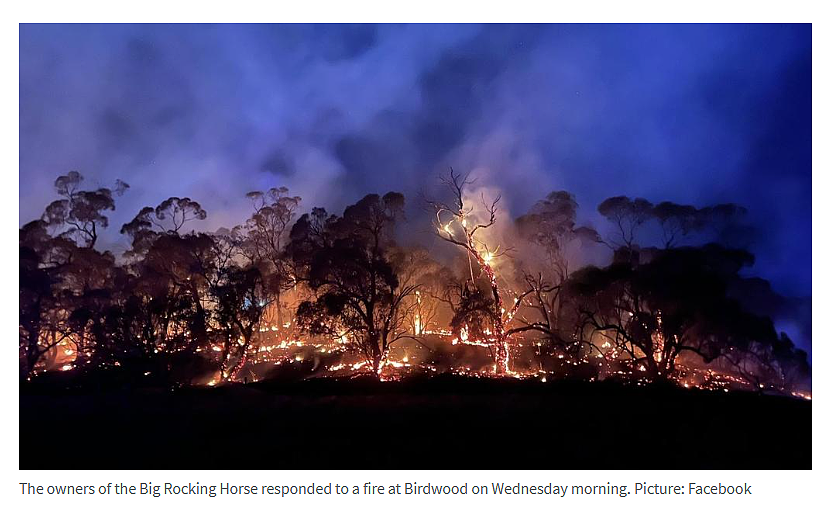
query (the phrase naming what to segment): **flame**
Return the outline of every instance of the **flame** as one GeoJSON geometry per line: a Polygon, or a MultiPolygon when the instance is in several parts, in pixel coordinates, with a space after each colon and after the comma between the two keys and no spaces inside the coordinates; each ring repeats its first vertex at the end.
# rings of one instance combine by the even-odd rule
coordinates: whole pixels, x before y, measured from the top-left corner
{"type": "MultiPolygon", "coordinates": [[[[482,349],[484,353],[493,352],[493,362],[482,366],[456,365],[449,366],[428,364],[430,355],[417,353],[416,346],[403,345],[386,353],[376,372],[381,381],[397,380],[414,373],[444,373],[472,377],[498,377],[505,376],[545,383],[571,375],[573,368],[589,367],[596,373],[587,380],[614,379],[626,384],[644,385],[659,379],[657,372],[665,354],[666,344],[662,312],[654,312],[655,324],[650,331],[653,348],[648,359],[633,359],[626,350],[612,342],[614,335],[604,335],[597,347],[590,351],[572,337],[576,352],[543,350],[544,343],[532,338],[522,343],[516,338],[504,338],[505,330],[497,322],[483,330],[480,337],[471,337],[469,327],[463,325],[454,336],[453,331],[439,328],[424,318],[418,309],[414,309],[411,325],[416,335],[441,344],[461,344],[482,349]]],[[[373,374],[374,361],[358,354],[356,337],[340,329],[337,336],[324,341],[316,337],[300,337],[289,321],[280,328],[268,322],[261,323],[250,340],[247,356],[239,359],[237,353],[230,351],[227,372],[237,375],[236,365],[246,363],[244,378],[258,379],[270,366],[303,362],[302,370],[312,368],[311,377],[359,376],[373,374]]],[[[719,366],[713,368],[686,365],[684,359],[679,357],[669,379],[684,389],[727,392],[760,388],[765,391],[780,392],[796,398],[812,400],[811,391],[790,390],[767,380],[756,385],[748,373],[738,374],[719,366]]],[[[81,352],[80,358],[75,347],[81,338],[73,335],[55,345],[53,358],[37,366],[32,375],[36,376],[46,371],[69,371],[81,368],[91,361],[81,352]]],[[[197,347],[196,351],[220,361],[225,359],[225,346],[222,342],[197,347]]],[[[177,343],[170,341],[156,344],[155,353],[176,352],[177,343]]],[[[223,383],[220,372],[200,383],[211,386],[223,383]]],[[[505,327],[517,313],[513,310],[503,313],[505,327]]],[[[244,340],[233,336],[229,344],[232,350],[244,340]]],[[[494,253],[485,252],[483,256],[486,262],[494,259],[494,253]]],[[[422,293],[415,291],[415,302],[422,303],[422,293]]],[[[111,361],[110,366],[120,366],[120,361],[111,361]]],[[[44,336],[39,342],[48,344],[48,338],[44,336]]],[[[631,319],[634,313],[626,312],[631,319]]],[[[514,305],[520,301],[514,297],[514,305]]]]}

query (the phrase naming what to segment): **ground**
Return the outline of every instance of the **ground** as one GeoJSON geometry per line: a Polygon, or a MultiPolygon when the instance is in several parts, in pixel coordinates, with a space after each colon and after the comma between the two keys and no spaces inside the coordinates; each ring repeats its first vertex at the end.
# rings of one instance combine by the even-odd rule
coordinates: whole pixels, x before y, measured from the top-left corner
{"type": "Polygon", "coordinates": [[[392,383],[369,380],[314,380],[283,383],[268,382],[171,390],[147,388],[115,389],[60,389],[50,386],[20,386],[20,469],[812,469],[812,414],[811,401],[752,393],[689,390],[668,386],[625,386],[608,382],[586,383],[475,379],[464,377],[444,377],[392,383]]]}

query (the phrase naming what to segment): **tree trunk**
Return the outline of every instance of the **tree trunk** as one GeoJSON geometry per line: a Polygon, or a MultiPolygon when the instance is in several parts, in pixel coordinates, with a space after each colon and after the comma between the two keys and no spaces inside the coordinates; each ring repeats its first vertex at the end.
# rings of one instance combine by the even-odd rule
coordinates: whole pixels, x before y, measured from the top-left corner
{"type": "Polygon", "coordinates": [[[382,362],[382,349],[379,343],[379,339],[374,335],[376,334],[371,334],[370,339],[370,358],[372,366],[372,371],[377,377],[379,374],[382,362]]]}
{"type": "Polygon", "coordinates": [[[498,374],[504,374],[509,372],[509,354],[508,347],[504,339],[497,342],[495,349],[495,372],[498,374]]]}
{"type": "Polygon", "coordinates": [[[372,369],[374,373],[374,374],[379,375],[379,373],[381,366],[381,355],[379,354],[374,354],[372,360],[372,369]]]}
{"type": "Polygon", "coordinates": [[[246,363],[248,350],[251,342],[252,332],[251,330],[248,332],[243,334],[243,343],[241,346],[241,355],[231,373],[229,377],[229,381],[233,381],[237,376],[246,363]]]}
{"type": "Polygon", "coordinates": [[[34,327],[28,331],[26,356],[27,378],[31,378],[35,368],[39,355],[39,347],[38,343],[39,333],[39,328],[34,327]]]}
{"type": "Polygon", "coordinates": [[[280,290],[275,293],[276,316],[278,331],[279,329],[279,336],[282,332],[283,324],[282,310],[281,299],[281,295],[280,290]]]}

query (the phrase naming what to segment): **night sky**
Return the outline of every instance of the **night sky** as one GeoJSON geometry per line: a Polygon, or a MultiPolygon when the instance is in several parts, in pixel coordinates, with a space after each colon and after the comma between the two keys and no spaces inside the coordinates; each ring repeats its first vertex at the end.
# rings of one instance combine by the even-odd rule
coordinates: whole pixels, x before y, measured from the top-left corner
{"type": "Polygon", "coordinates": [[[752,247],[758,258],[752,273],[765,277],[785,296],[811,297],[812,59],[810,25],[610,25],[482,26],[471,25],[405,26],[144,26],[20,25],[20,224],[38,217],[53,195],[52,183],[57,175],[77,169],[95,184],[106,185],[121,177],[134,187],[119,202],[103,246],[121,251],[128,243],[116,231],[144,205],[155,205],[169,196],[191,196],[209,211],[205,229],[242,223],[251,210],[245,192],[284,184],[304,199],[302,211],[321,204],[337,211],[369,192],[403,191],[411,200],[449,166],[476,174],[489,189],[502,190],[508,210],[519,214],[552,189],[567,189],[578,196],[583,221],[603,225],[594,208],[603,198],[621,194],[700,205],[732,201],[746,206],[761,233],[752,247]]]}

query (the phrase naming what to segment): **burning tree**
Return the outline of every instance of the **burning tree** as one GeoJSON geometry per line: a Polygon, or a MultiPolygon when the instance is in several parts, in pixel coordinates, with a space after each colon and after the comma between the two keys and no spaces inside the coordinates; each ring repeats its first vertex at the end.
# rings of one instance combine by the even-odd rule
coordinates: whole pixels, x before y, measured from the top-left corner
{"type": "Polygon", "coordinates": [[[224,345],[221,358],[220,373],[222,380],[233,380],[245,365],[255,332],[261,320],[265,307],[269,303],[260,271],[253,266],[245,268],[230,265],[224,275],[222,282],[212,289],[216,298],[215,317],[221,327],[224,338],[224,345]]]}
{"type": "Polygon", "coordinates": [[[440,311],[445,304],[439,295],[447,279],[452,277],[451,273],[433,258],[427,249],[420,247],[394,247],[392,255],[397,266],[400,283],[404,285],[415,286],[415,290],[405,302],[403,307],[404,317],[404,334],[416,338],[437,331],[440,311]]]}
{"type": "Polygon", "coordinates": [[[19,299],[21,377],[30,379],[42,359],[56,350],[59,345],[69,336],[68,315],[68,307],[60,288],[63,278],[63,272],[70,263],[73,244],[67,239],[62,237],[52,238],[47,232],[45,223],[41,220],[36,220],[23,227],[20,231],[20,270],[19,299]]]}
{"type": "Polygon", "coordinates": [[[297,320],[301,329],[312,334],[325,336],[345,342],[368,360],[374,373],[378,374],[392,344],[406,335],[406,299],[418,289],[410,277],[401,275],[405,254],[394,243],[393,234],[395,224],[402,215],[404,196],[391,192],[383,196],[369,195],[345,210],[343,216],[328,215],[324,209],[315,208],[312,213],[302,215],[291,230],[290,250],[297,269],[298,278],[306,283],[315,294],[315,299],[300,303],[297,312],[297,320]]]}
{"type": "Polygon", "coordinates": [[[577,272],[566,285],[565,290],[576,302],[575,312],[579,316],[574,332],[581,345],[595,350],[606,358],[606,346],[620,351],[633,368],[645,372],[650,379],[668,379],[675,371],[678,359],[685,361],[692,355],[703,363],[722,361],[756,387],[763,385],[782,385],[784,374],[798,369],[796,355],[788,340],[778,335],[770,319],[750,313],[729,295],[730,286],[739,279],[738,271],[751,262],[753,257],[745,251],[725,249],[717,245],[708,245],[701,248],[688,247],[660,250],[652,261],[640,265],[619,261],[605,268],[589,267],[577,272]]]}
{"type": "MultiPolygon", "coordinates": [[[[491,227],[496,223],[497,206],[502,196],[497,196],[489,205],[482,194],[482,204],[485,211],[482,218],[477,218],[473,213],[474,207],[467,205],[465,189],[476,180],[469,178],[468,174],[458,174],[451,168],[448,177],[440,177],[441,182],[448,190],[452,197],[451,202],[428,201],[434,211],[434,223],[437,237],[466,251],[470,270],[470,287],[467,292],[471,294],[478,290],[473,272],[473,264],[477,266],[491,288],[490,311],[481,313],[487,313],[493,326],[492,334],[493,342],[492,352],[496,374],[508,373],[510,356],[508,338],[515,330],[508,331],[507,327],[518,311],[520,303],[526,294],[516,297],[510,311],[506,310],[493,265],[496,258],[503,256],[505,252],[499,247],[492,249],[476,234],[491,227]]],[[[466,310],[468,314],[480,315],[480,300],[483,302],[485,296],[474,295],[472,305],[469,299],[466,310]]]]}
{"type": "Polygon", "coordinates": [[[241,249],[245,256],[260,269],[269,292],[273,295],[277,326],[280,331],[284,325],[282,295],[295,285],[296,278],[284,249],[289,227],[292,223],[301,197],[289,196],[289,191],[286,187],[270,188],[267,192],[258,191],[250,192],[246,196],[253,201],[254,212],[244,225],[246,236],[241,249]]]}
{"type": "Polygon", "coordinates": [[[115,209],[114,198],[123,194],[130,187],[118,179],[114,188],[81,189],[84,178],[76,170],[57,177],[53,186],[60,198],[48,204],[41,218],[22,227],[20,231],[20,302],[21,356],[24,360],[22,373],[28,378],[33,375],[37,366],[66,353],[79,354],[87,349],[86,335],[88,321],[77,320],[76,310],[88,313],[86,305],[97,305],[106,299],[107,283],[114,268],[114,257],[110,252],[101,253],[94,249],[100,231],[108,226],[108,217],[103,213],[115,209]]]}
{"type": "Polygon", "coordinates": [[[206,219],[206,212],[199,203],[188,198],[170,197],[154,208],[145,207],[128,223],[121,228],[121,233],[132,237],[132,248],[127,255],[131,260],[127,267],[138,280],[132,300],[133,308],[140,319],[138,337],[149,357],[183,357],[208,349],[211,341],[211,307],[213,303],[210,289],[219,273],[216,261],[217,251],[215,238],[205,233],[182,233],[183,228],[189,221],[206,219]]]}
{"type": "MultiPolygon", "coordinates": [[[[255,212],[244,224],[212,233],[183,230],[188,223],[206,218],[206,211],[192,199],[172,197],[155,207],[145,207],[120,231],[133,239],[122,263],[109,251],[96,251],[97,237],[125,184],[88,192],[79,188],[83,178],[74,172],[57,178],[56,187],[61,199],[51,203],[42,217],[20,228],[20,366],[23,379],[57,368],[78,376],[130,376],[141,383],[187,384],[236,378],[246,364],[278,363],[296,355],[295,346],[334,356],[349,348],[366,360],[349,366],[357,370],[366,365],[384,379],[394,376],[381,369],[411,368],[406,355],[401,364],[387,360],[390,347],[408,337],[431,351],[422,368],[463,372],[494,363],[492,373],[546,376],[547,368],[588,365],[570,372],[595,380],[597,375],[630,376],[721,388],[720,383],[788,391],[811,376],[806,354],[775,328],[770,317],[790,303],[772,291],[765,280],[740,278],[740,270],[752,260],[749,253],[716,245],[680,246],[683,240],[720,239],[745,228],[742,208],[729,204],[703,208],[620,197],[605,200],[598,209],[617,228],[612,240],[613,262],[606,267],[588,266],[568,275],[579,245],[603,242],[593,229],[576,224],[577,202],[571,193],[552,192],[514,222],[524,254],[505,263],[502,247],[491,247],[491,228],[498,222],[499,197],[488,204],[481,195],[482,211],[473,212],[466,190],[473,181],[452,171],[442,180],[450,196],[448,203],[430,202],[439,239],[461,249],[454,266],[441,265],[424,249],[399,246],[394,237],[405,204],[402,194],[368,195],[337,216],[317,208],[292,223],[299,197],[290,197],[286,188],[249,193],[255,212]],[[294,333],[311,334],[271,343],[265,313],[275,307],[280,324],[283,291],[302,285],[294,333]],[[539,359],[539,370],[523,369],[531,354],[515,337],[528,334],[538,356],[553,350],[555,355],[539,359]],[[438,323],[448,306],[454,312],[450,332],[438,323]],[[764,289],[754,295],[755,282],[764,289]]],[[[345,363],[329,367],[338,374],[345,363]]]]}

